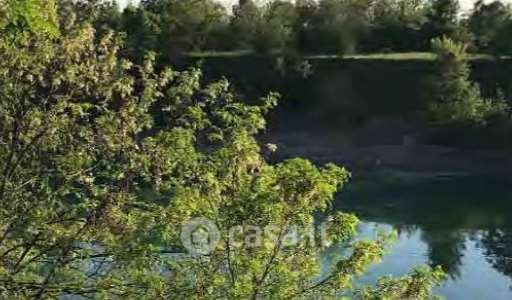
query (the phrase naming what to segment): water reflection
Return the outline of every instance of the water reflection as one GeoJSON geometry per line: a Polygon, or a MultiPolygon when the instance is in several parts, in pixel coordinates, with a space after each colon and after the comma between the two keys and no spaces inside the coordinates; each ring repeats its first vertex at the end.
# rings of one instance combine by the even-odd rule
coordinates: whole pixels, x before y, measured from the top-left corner
{"type": "Polygon", "coordinates": [[[436,230],[424,229],[423,232],[422,239],[428,247],[428,251],[429,265],[433,267],[438,266],[442,266],[444,271],[453,278],[458,278],[460,275],[460,270],[462,263],[462,259],[464,254],[466,238],[463,233],[451,230],[446,232],[442,230],[436,230]]]}
{"type": "Polygon", "coordinates": [[[503,274],[512,278],[512,229],[490,229],[484,233],[480,241],[481,242],[481,246],[485,251],[485,255],[494,268],[503,274]]]}
{"type": "Polygon", "coordinates": [[[451,278],[440,291],[449,299],[474,299],[476,294],[487,299],[511,299],[512,269],[512,191],[509,187],[510,183],[503,179],[473,178],[418,180],[410,179],[406,180],[385,177],[385,179],[357,181],[341,193],[335,204],[335,208],[356,213],[362,220],[368,232],[368,224],[383,226],[396,230],[399,234],[399,244],[390,257],[385,259],[382,265],[376,267],[376,273],[398,275],[402,274],[413,266],[422,263],[442,266],[451,278]],[[419,253],[419,258],[413,258],[413,253],[419,253]]]}

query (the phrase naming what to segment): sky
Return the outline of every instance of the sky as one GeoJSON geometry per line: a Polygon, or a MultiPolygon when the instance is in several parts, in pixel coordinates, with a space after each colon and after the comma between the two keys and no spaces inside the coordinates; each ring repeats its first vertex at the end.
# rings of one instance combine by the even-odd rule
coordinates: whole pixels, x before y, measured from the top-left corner
{"type": "MultiPolygon", "coordinates": [[[[475,0],[459,0],[461,4],[463,10],[468,10],[472,8],[473,7],[473,3],[477,1],[475,0]]],[[[131,2],[132,3],[136,3],[139,1],[137,0],[118,0],[122,7],[123,6],[124,6],[131,2]]],[[[237,2],[237,0],[219,0],[217,1],[222,2],[230,6],[237,2]]],[[[505,2],[512,2],[512,0],[505,0],[505,2]]],[[[491,2],[491,0],[487,0],[486,2],[491,2]]]]}

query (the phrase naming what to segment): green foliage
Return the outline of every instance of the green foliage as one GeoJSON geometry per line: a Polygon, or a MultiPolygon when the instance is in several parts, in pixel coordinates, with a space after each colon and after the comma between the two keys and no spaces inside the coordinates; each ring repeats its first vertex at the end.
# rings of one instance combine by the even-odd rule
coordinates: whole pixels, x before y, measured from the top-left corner
{"type": "Polygon", "coordinates": [[[212,0],[159,0],[157,1],[149,1],[142,5],[150,13],[157,16],[151,19],[157,20],[160,31],[160,35],[158,43],[158,52],[168,56],[174,55],[184,51],[193,51],[206,50],[208,45],[212,49],[216,49],[215,42],[212,38],[221,30],[227,26],[227,15],[224,7],[220,4],[212,0]]]}
{"type": "Polygon", "coordinates": [[[320,1],[308,20],[303,21],[303,42],[306,46],[306,52],[343,54],[356,52],[359,40],[368,30],[370,24],[369,13],[372,3],[371,1],[361,0],[324,0],[320,1]]]}
{"type": "Polygon", "coordinates": [[[485,99],[480,92],[480,87],[469,79],[470,71],[467,61],[466,45],[455,42],[449,38],[434,39],[432,43],[433,51],[437,54],[438,68],[438,73],[434,81],[434,98],[429,107],[429,117],[432,122],[439,125],[460,124],[484,124],[486,120],[492,116],[499,115],[505,115],[508,110],[508,105],[502,100],[485,99]]]}
{"type": "Polygon", "coordinates": [[[161,32],[158,16],[144,9],[132,6],[128,6],[122,13],[121,20],[121,27],[126,34],[125,51],[132,60],[139,62],[149,50],[157,50],[161,32]]]}
{"type": "Polygon", "coordinates": [[[232,33],[232,37],[236,42],[236,46],[242,48],[251,48],[254,43],[254,38],[258,28],[262,23],[262,13],[257,5],[251,0],[243,0],[233,7],[233,16],[230,21],[230,25],[232,33]]]}
{"type": "Polygon", "coordinates": [[[428,30],[427,35],[434,37],[448,36],[451,37],[452,33],[456,30],[458,22],[458,16],[460,5],[458,0],[433,0],[431,4],[430,10],[427,15],[428,21],[426,25],[428,30]]]}
{"type": "Polygon", "coordinates": [[[0,32],[5,30],[17,33],[24,30],[28,30],[39,33],[45,33],[54,37],[59,34],[55,2],[52,0],[4,0],[0,6],[0,32]]]}
{"type": "Polygon", "coordinates": [[[416,51],[424,48],[424,38],[421,30],[427,21],[428,4],[422,0],[402,1],[404,0],[381,0],[375,2],[372,15],[373,15],[371,33],[364,42],[364,47],[371,51],[380,51],[385,49],[392,51],[416,51]]]}
{"type": "Polygon", "coordinates": [[[475,34],[476,44],[481,50],[488,51],[492,51],[496,48],[497,36],[500,30],[504,25],[506,21],[510,19],[511,13],[509,9],[502,3],[498,1],[495,1],[489,4],[486,4],[482,1],[477,1],[468,21],[470,30],[475,34]]]}
{"type": "Polygon", "coordinates": [[[254,39],[254,47],[256,51],[265,53],[273,50],[277,50],[283,52],[292,47],[295,39],[293,28],[294,28],[297,18],[294,5],[289,2],[287,2],[280,0],[275,0],[268,3],[263,9],[263,14],[261,22],[256,28],[254,39]]]}
{"type": "Polygon", "coordinates": [[[58,0],[58,13],[59,23],[61,31],[67,31],[72,29],[79,24],[90,23],[93,27],[98,38],[106,34],[110,31],[116,31],[123,27],[120,8],[115,0],[58,0]]]}
{"type": "Polygon", "coordinates": [[[439,268],[432,271],[428,268],[418,268],[409,276],[401,278],[383,278],[379,280],[377,287],[365,290],[362,294],[363,294],[362,298],[368,300],[377,300],[400,299],[404,300],[427,299],[433,299],[430,294],[431,289],[436,286],[438,282],[445,279],[445,273],[439,268]]]}
{"type": "MultiPolygon", "coordinates": [[[[0,296],[7,299],[47,299],[76,296],[104,299],[210,299],[219,298],[242,299],[273,299],[333,297],[348,290],[352,279],[382,257],[387,239],[355,242],[351,239],[356,232],[357,217],[340,213],[327,217],[330,226],[326,236],[334,242],[345,244],[350,251],[324,276],[320,276],[320,247],[314,243],[288,246],[284,229],[294,225],[306,226],[314,223],[313,213],[329,209],[335,192],[347,182],[349,175],[345,169],[330,164],[320,168],[303,159],[294,159],[275,164],[267,163],[254,136],[265,127],[265,114],[276,105],[277,95],[271,94],[254,106],[239,102],[226,79],[203,85],[200,71],[194,69],[181,72],[168,68],[157,70],[154,55],[148,55],[142,65],[136,65],[120,57],[120,37],[111,33],[98,39],[90,25],[74,24],[57,39],[49,39],[43,35],[31,35],[26,39],[16,41],[0,36],[0,207],[0,296]],[[221,241],[208,256],[180,255],[183,251],[180,239],[181,226],[192,217],[210,218],[221,231],[221,241]],[[246,244],[233,248],[227,241],[227,230],[235,225],[277,228],[272,237],[264,235],[260,247],[250,247],[246,244]]],[[[422,297],[430,292],[434,280],[418,280],[414,274],[412,278],[386,283],[411,292],[411,297],[422,297]]],[[[436,270],[431,276],[427,270],[421,278],[438,278],[436,270]]],[[[387,299],[396,299],[397,295],[383,291],[387,299]]]]}
{"type": "MultiPolygon", "coordinates": [[[[470,17],[461,17],[458,0],[438,0],[434,1],[418,0],[304,0],[297,1],[281,0],[264,1],[240,0],[232,9],[232,13],[216,0],[146,0],[135,6],[129,5],[121,15],[115,1],[105,0],[57,0],[62,19],[74,18],[76,22],[91,22],[100,33],[104,33],[110,29],[127,33],[127,43],[125,52],[139,63],[147,51],[154,51],[166,58],[174,58],[184,53],[202,51],[254,50],[261,53],[289,52],[311,54],[346,54],[366,52],[397,52],[429,51],[431,39],[446,36],[456,41],[469,44],[473,42],[483,51],[500,55],[510,55],[509,39],[512,25],[509,7],[498,1],[486,4],[478,0],[470,17]]],[[[53,2],[34,0],[10,1],[16,8],[16,20],[24,20],[30,15],[29,25],[55,33],[56,27],[48,27],[48,21],[56,18],[46,13],[53,2]]],[[[5,9],[0,14],[7,15],[5,9]]]]}
{"type": "Polygon", "coordinates": [[[468,20],[468,27],[475,36],[475,41],[478,47],[483,51],[497,55],[508,55],[511,53],[511,49],[509,41],[512,34],[512,12],[510,6],[498,1],[494,1],[487,4],[482,1],[476,1],[473,11],[468,20]]]}
{"type": "Polygon", "coordinates": [[[458,20],[459,8],[456,1],[435,1],[431,3],[425,0],[303,0],[299,1],[277,0],[260,2],[252,0],[241,0],[233,6],[231,15],[218,3],[212,0],[150,0],[141,2],[139,8],[128,7],[120,30],[128,33],[128,52],[140,59],[145,51],[151,50],[164,54],[166,58],[173,58],[185,52],[208,51],[253,50],[260,53],[269,54],[288,52],[308,54],[349,54],[357,52],[382,51],[425,51],[430,48],[430,39],[446,35],[458,41],[471,41],[471,36],[466,28],[458,20]],[[151,38],[148,42],[144,33],[148,33],[151,38]],[[158,37],[155,43],[153,36],[158,37]]]}

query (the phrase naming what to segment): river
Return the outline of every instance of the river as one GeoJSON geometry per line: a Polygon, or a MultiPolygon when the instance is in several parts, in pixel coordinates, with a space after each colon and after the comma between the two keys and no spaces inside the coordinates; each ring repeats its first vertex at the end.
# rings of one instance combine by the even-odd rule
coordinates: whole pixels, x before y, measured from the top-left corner
{"type": "MultiPolygon", "coordinates": [[[[448,279],[435,293],[448,299],[512,299],[512,195],[511,182],[501,178],[479,177],[437,177],[428,179],[418,178],[396,177],[389,175],[357,179],[340,192],[333,209],[356,214],[361,220],[360,237],[374,237],[379,230],[396,231],[399,235],[380,264],[375,264],[359,282],[370,284],[382,275],[391,275],[398,276],[406,274],[418,265],[440,265],[449,274],[448,279]]],[[[333,246],[326,254],[324,264],[331,263],[328,258],[332,253],[340,250],[333,246]]]]}

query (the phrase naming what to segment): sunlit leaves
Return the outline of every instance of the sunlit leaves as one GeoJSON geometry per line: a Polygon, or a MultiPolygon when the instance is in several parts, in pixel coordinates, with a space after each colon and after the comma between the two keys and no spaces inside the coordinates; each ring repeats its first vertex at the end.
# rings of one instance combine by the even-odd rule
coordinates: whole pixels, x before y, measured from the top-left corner
{"type": "Polygon", "coordinates": [[[45,33],[54,37],[59,34],[56,7],[54,0],[5,0],[1,3],[0,14],[0,30],[5,30],[6,25],[8,30],[15,34],[19,34],[24,30],[28,30],[37,33],[45,33]]]}
{"type": "Polygon", "coordinates": [[[405,276],[401,278],[393,278],[387,277],[380,279],[376,287],[374,288],[369,288],[363,291],[362,298],[366,300],[387,300],[402,299],[406,300],[423,299],[434,299],[430,294],[430,290],[437,285],[438,282],[444,280],[446,276],[440,268],[432,270],[426,266],[415,270],[409,276],[405,276]]]}

